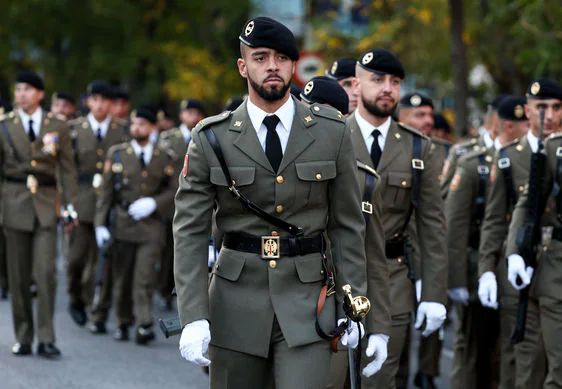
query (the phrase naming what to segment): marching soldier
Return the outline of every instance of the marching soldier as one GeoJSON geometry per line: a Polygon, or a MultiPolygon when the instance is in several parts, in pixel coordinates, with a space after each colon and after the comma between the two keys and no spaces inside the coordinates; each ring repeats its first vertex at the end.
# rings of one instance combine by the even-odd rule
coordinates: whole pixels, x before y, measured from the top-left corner
{"type": "MultiPolygon", "coordinates": [[[[48,114],[41,109],[40,102],[44,96],[44,85],[42,79],[33,72],[20,72],[16,78],[15,95],[18,110],[10,113],[0,122],[1,132],[0,160],[3,180],[2,215],[8,260],[8,275],[11,294],[13,319],[17,342],[12,349],[13,355],[28,355],[32,353],[31,345],[34,338],[34,325],[31,296],[29,287],[32,274],[37,284],[37,322],[38,354],[45,357],[58,357],[61,351],[56,347],[53,321],[56,284],[56,270],[57,228],[59,213],[57,182],[59,178],[63,193],[63,197],[69,201],[66,210],[71,220],[76,218],[76,212],[72,206],[77,194],[77,174],[73,163],[71,141],[68,126],[52,114],[48,114]]],[[[67,232],[75,223],[67,218],[67,232]]]]}
{"type": "MultiPolygon", "coordinates": [[[[196,125],[200,121],[205,117],[205,110],[203,105],[199,100],[193,99],[185,99],[180,104],[180,119],[181,123],[179,127],[166,131],[161,134],[159,142],[161,147],[172,152],[177,161],[180,165],[185,154],[191,138],[191,131],[196,125]]],[[[158,290],[165,300],[168,307],[171,308],[171,296],[174,286],[173,264],[174,260],[173,249],[174,251],[172,224],[175,208],[171,207],[166,215],[164,229],[166,243],[163,249],[158,286],[158,290]]],[[[179,172],[182,165],[177,167],[179,172]]]]}
{"type": "MultiPolygon", "coordinates": [[[[175,273],[180,319],[184,327],[180,341],[180,351],[184,358],[199,365],[210,364],[210,388],[245,387],[262,388],[272,384],[278,389],[301,388],[322,389],[326,387],[331,358],[329,332],[345,316],[336,302],[343,283],[349,283],[353,291],[360,294],[366,291],[365,273],[364,222],[361,214],[359,189],[355,175],[357,167],[349,134],[345,129],[345,117],[332,108],[314,104],[308,108],[289,95],[289,86],[299,54],[294,36],[285,26],[270,18],[260,17],[247,21],[240,36],[241,57],[238,61],[239,72],[248,82],[249,97],[236,111],[205,119],[193,130],[176,197],[176,213],[174,219],[175,273]],[[209,284],[207,274],[208,240],[211,233],[211,218],[215,202],[217,228],[224,233],[223,245],[209,284]],[[334,270],[325,260],[324,230],[330,239],[334,270]],[[232,196],[231,191],[243,195],[248,209],[232,196]],[[210,343],[208,359],[204,356],[210,343]]],[[[360,327],[354,322],[343,335],[342,341],[352,348],[357,346],[360,327]]]]}
{"type": "Polygon", "coordinates": [[[301,101],[308,106],[315,103],[328,105],[336,109],[345,116],[348,112],[348,96],[344,89],[334,80],[324,76],[316,76],[309,80],[305,85],[302,92],[300,94],[301,101]]]}
{"type": "Polygon", "coordinates": [[[124,126],[128,128],[130,124],[129,118],[129,114],[131,103],[129,93],[122,87],[118,86],[113,88],[113,98],[111,108],[111,115],[114,120],[119,122],[124,126]]]}
{"type": "MultiPolygon", "coordinates": [[[[562,184],[562,136],[559,132],[562,115],[562,89],[559,84],[549,80],[541,79],[532,82],[527,94],[528,102],[526,113],[532,123],[539,110],[544,109],[545,114],[544,131],[552,136],[547,139],[544,149],[546,159],[540,194],[540,202],[547,205],[539,210],[539,225],[542,231],[542,238],[539,242],[539,265],[535,272],[535,277],[532,281],[536,290],[535,295],[538,301],[540,327],[546,352],[548,370],[543,389],[559,388],[562,381],[562,343],[559,336],[562,332],[561,289],[560,275],[562,271],[562,193],[559,189],[562,184]]],[[[517,291],[529,286],[533,273],[525,264],[525,260],[519,254],[517,243],[518,232],[525,222],[527,202],[529,194],[525,191],[518,201],[513,213],[513,218],[509,230],[506,253],[508,257],[508,280],[517,291]]],[[[527,322],[525,337],[531,326],[538,324],[527,322]]],[[[536,137],[533,127],[530,132],[536,137]]]]}
{"type": "MultiPolygon", "coordinates": [[[[117,123],[109,114],[113,96],[111,86],[104,81],[97,80],[90,83],[87,89],[88,96],[87,104],[90,111],[88,115],[77,119],[71,123],[71,139],[73,158],[78,173],[79,193],[75,206],[79,216],[79,226],[74,229],[70,237],[67,261],[67,289],[70,298],[69,307],[69,312],[72,318],[78,325],[82,326],[86,323],[87,317],[86,309],[92,302],[97,259],[97,249],[93,224],[94,220],[96,201],[101,185],[104,162],[107,151],[112,145],[128,140],[128,129],[117,123]]],[[[94,333],[105,333],[105,323],[107,311],[103,309],[98,312],[90,314],[90,323],[87,327],[94,333]]],[[[110,288],[108,279],[105,287],[110,288]]]]}
{"type": "Polygon", "coordinates": [[[507,269],[503,260],[503,243],[507,237],[509,222],[512,218],[511,212],[529,180],[531,153],[537,150],[540,124],[539,113],[540,107],[547,106],[543,131],[543,138],[560,130],[560,99],[562,87],[554,80],[540,79],[532,82],[528,87],[525,114],[529,119],[530,129],[526,135],[506,145],[497,156],[487,211],[483,227],[482,240],[480,248],[479,272],[480,278],[479,294],[483,304],[498,305],[497,295],[499,295],[502,343],[502,387],[529,388],[542,388],[545,374],[544,347],[541,338],[541,325],[539,304],[536,286],[531,287],[526,320],[526,331],[524,340],[513,347],[509,342],[516,323],[518,296],[517,290],[511,287],[507,279],[507,269]],[[497,275],[497,280],[492,276],[494,271],[497,275]]]}
{"type": "Polygon", "coordinates": [[[362,137],[373,167],[381,177],[382,215],[386,241],[385,250],[389,263],[392,324],[388,349],[388,357],[380,372],[367,382],[375,388],[395,388],[395,377],[409,327],[410,315],[415,309],[415,299],[413,268],[410,239],[410,219],[415,213],[415,224],[419,237],[419,255],[422,259],[422,269],[423,289],[415,326],[419,329],[426,323],[422,336],[428,336],[440,327],[445,319],[447,263],[445,253],[443,204],[439,195],[437,178],[440,164],[431,154],[431,141],[411,127],[393,121],[390,116],[396,107],[400,91],[400,83],[405,75],[402,65],[392,53],[381,49],[376,49],[365,52],[357,62],[354,89],[358,97],[358,108],[348,120],[348,126],[353,138],[362,137]]]}
{"type": "Polygon", "coordinates": [[[326,76],[337,81],[339,85],[343,88],[348,96],[349,102],[347,111],[349,115],[354,112],[357,107],[357,97],[354,93],[352,85],[352,81],[355,76],[356,59],[352,58],[341,58],[334,61],[332,65],[325,73],[326,76]]]}
{"type": "Polygon", "coordinates": [[[76,103],[75,99],[71,94],[63,92],[55,92],[52,96],[50,109],[53,114],[58,115],[62,115],[67,121],[74,119],[76,112],[76,103]]]}
{"type": "Polygon", "coordinates": [[[156,266],[160,259],[161,245],[160,239],[161,219],[173,205],[173,198],[176,188],[175,171],[176,160],[163,149],[154,146],[149,140],[149,135],[157,126],[157,116],[155,111],[145,106],[141,106],[133,114],[131,129],[132,141],[113,146],[109,149],[105,163],[101,191],[98,197],[95,216],[95,236],[99,247],[107,240],[113,237],[112,254],[115,259],[111,264],[115,296],[115,304],[118,326],[114,335],[115,340],[125,341],[129,339],[128,327],[133,324],[133,313],[136,326],[135,339],[137,344],[145,344],[154,339],[152,316],[152,297],[157,277],[156,266]],[[107,225],[111,209],[115,212],[113,233],[109,232],[107,225]],[[132,301],[132,313],[129,305],[132,301]]]}

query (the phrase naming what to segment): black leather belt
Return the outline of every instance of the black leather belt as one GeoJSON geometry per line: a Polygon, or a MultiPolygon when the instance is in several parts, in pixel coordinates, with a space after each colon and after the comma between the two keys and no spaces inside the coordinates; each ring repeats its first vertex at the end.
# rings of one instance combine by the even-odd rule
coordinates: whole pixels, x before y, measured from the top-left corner
{"type": "Polygon", "coordinates": [[[562,227],[557,227],[553,229],[552,239],[560,241],[562,241],[562,227]]]}
{"type": "MultiPolygon", "coordinates": [[[[37,181],[38,186],[43,187],[49,187],[56,186],[57,182],[55,178],[54,177],[44,176],[40,176],[34,175],[34,176],[37,181]]],[[[27,177],[23,178],[19,177],[15,177],[7,176],[5,177],[4,178],[5,182],[25,184],[27,184],[27,177]]]]}
{"type": "Polygon", "coordinates": [[[233,250],[251,253],[260,254],[264,259],[277,258],[281,256],[286,256],[290,257],[304,255],[314,253],[320,253],[325,246],[322,235],[308,238],[302,237],[286,237],[270,236],[258,237],[235,233],[228,233],[224,235],[223,246],[233,250]]]}
{"type": "Polygon", "coordinates": [[[387,259],[393,259],[401,257],[404,257],[405,253],[405,249],[404,246],[405,242],[404,239],[395,239],[397,240],[392,240],[386,241],[385,246],[385,254],[387,259]]]}

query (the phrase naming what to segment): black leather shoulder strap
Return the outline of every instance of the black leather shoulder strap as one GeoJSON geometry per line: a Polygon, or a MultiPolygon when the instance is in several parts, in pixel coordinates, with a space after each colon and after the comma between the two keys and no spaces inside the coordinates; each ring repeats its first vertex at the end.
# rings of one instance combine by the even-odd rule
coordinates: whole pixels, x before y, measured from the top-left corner
{"type": "Polygon", "coordinates": [[[418,135],[414,134],[413,139],[412,166],[412,178],[411,201],[410,207],[401,232],[403,235],[405,234],[415,208],[416,210],[419,205],[419,200],[421,185],[422,173],[424,169],[424,162],[421,158],[422,148],[422,137],[418,135]]]}
{"type": "Polygon", "coordinates": [[[499,168],[502,172],[504,179],[505,184],[506,204],[506,209],[510,212],[512,208],[517,202],[517,193],[514,186],[512,171],[511,167],[511,163],[506,151],[503,147],[499,152],[500,157],[497,163],[499,168]]]}

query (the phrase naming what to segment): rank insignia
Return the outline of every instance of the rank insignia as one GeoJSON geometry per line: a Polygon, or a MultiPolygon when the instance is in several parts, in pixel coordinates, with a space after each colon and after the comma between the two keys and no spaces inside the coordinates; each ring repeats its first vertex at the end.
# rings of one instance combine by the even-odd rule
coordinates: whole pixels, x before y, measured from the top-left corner
{"type": "Polygon", "coordinates": [[[242,123],[242,121],[235,121],[234,126],[235,127],[241,127],[242,123]]]}
{"type": "Polygon", "coordinates": [[[304,119],[306,123],[308,123],[312,121],[313,119],[312,120],[311,116],[306,116],[304,119]]]}
{"type": "Polygon", "coordinates": [[[331,74],[334,75],[335,75],[338,67],[338,62],[336,61],[335,60],[331,68],[331,74]]]}
{"type": "Polygon", "coordinates": [[[369,53],[366,53],[362,60],[362,64],[365,65],[369,64],[372,61],[373,57],[373,53],[371,52],[367,52],[369,53]]]}
{"type": "Polygon", "coordinates": [[[450,168],[451,164],[452,163],[448,160],[446,160],[443,167],[441,175],[444,177],[446,176],[450,168]]]}
{"type": "Polygon", "coordinates": [[[531,87],[531,94],[533,95],[537,95],[540,91],[541,87],[539,82],[534,82],[531,87]]]}
{"type": "Polygon", "coordinates": [[[303,90],[304,94],[307,95],[312,91],[314,87],[314,83],[313,81],[309,81],[305,86],[303,90]]]}
{"type": "Polygon", "coordinates": [[[166,175],[171,176],[173,174],[174,170],[173,166],[169,165],[167,165],[164,170],[166,175]]]}
{"type": "Polygon", "coordinates": [[[184,178],[186,178],[188,173],[188,155],[186,154],[184,159],[183,174],[184,178]]]}

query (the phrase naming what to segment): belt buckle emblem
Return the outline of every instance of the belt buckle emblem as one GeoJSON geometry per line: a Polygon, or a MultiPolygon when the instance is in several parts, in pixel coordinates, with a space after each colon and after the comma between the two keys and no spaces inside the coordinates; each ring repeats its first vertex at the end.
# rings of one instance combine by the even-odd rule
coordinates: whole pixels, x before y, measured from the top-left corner
{"type": "Polygon", "coordinates": [[[424,161],[420,159],[415,159],[415,158],[411,160],[413,169],[420,170],[424,170],[424,161]]]}
{"type": "Polygon", "coordinates": [[[373,213],[373,205],[369,202],[364,201],[363,203],[362,201],[362,210],[364,213],[371,214],[373,213]]]}
{"type": "Polygon", "coordinates": [[[38,182],[37,178],[33,175],[28,175],[27,178],[26,182],[26,186],[30,191],[34,195],[37,191],[38,186],[38,182]]]}
{"type": "Polygon", "coordinates": [[[261,236],[261,249],[262,255],[260,256],[264,259],[276,259],[280,258],[280,240],[279,236],[261,236]]]}

